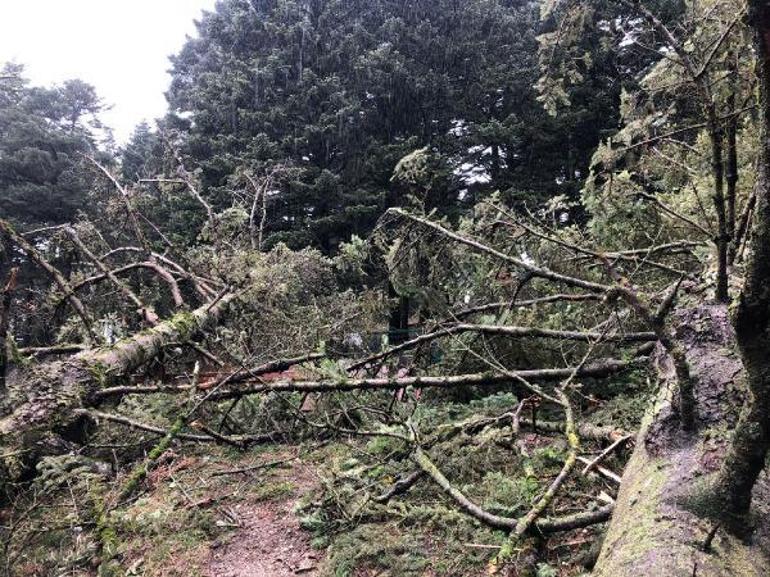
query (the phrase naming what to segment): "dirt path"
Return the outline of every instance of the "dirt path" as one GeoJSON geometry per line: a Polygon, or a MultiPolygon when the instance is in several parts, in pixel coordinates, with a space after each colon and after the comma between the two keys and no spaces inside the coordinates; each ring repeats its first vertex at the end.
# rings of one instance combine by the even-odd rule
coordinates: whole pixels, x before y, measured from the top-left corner
{"type": "Polygon", "coordinates": [[[298,463],[279,475],[277,479],[291,482],[295,487],[293,494],[287,498],[255,503],[239,508],[239,517],[241,525],[227,541],[218,546],[213,547],[207,573],[208,577],[293,577],[297,576],[318,577],[324,552],[312,549],[310,534],[300,528],[298,519],[293,511],[294,506],[301,497],[317,489],[317,480],[307,465],[298,463]]]}

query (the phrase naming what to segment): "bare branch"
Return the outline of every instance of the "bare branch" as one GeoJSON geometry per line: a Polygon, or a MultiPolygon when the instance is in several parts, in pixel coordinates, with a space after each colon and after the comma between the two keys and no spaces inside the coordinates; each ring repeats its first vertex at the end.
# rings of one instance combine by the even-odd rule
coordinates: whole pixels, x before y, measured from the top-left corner
{"type": "MultiPolygon", "coordinates": [[[[394,378],[341,379],[322,381],[276,381],[256,384],[247,387],[221,391],[213,395],[211,400],[221,400],[271,392],[318,392],[368,390],[395,390],[407,387],[428,388],[448,388],[467,385],[494,386],[506,383],[514,383],[519,379],[544,382],[560,381],[572,375],[583,378],[603,378],[628,370],[647,359],[643,357],[632,360],[604,359],[579,367],[555,368],[519,370],[513,371],[463,374],[451,376],[425,376],[394,378]]],[[[158,386],[130,386],[105,388],[94,393],[96,398],[103,398],[128,394],[148,394],[182,392],[189,390],[187,385],[160,385],[158,386]]]]}
{"type": "Polygon", "coordinates": [[[606,285],[587,280],[558,273],[545,268],[541,268],[501,252],[487,245],[449,230],[438,224],[425,218],[410,214],[400,208],[391,208],[387,212],[410,219],[455,241],[470,247],[477,251],[484,253],[514,265],[528,272],[537,277],[596,292],[605,292],[611,288],[606,285]]]}
{"type": "Polygon", "coordinates": [[[74,293],[74,291],[68,282],[60,272],[44,258],[40,252],[13,229],[13,227],[6,221],[0,218],[0,232],[5,234],[35,263],[46,271],[63,293],[64,296],[81,319],[90,338],[96,342],[96,337],[93,331],[93,322],[79,298],[74,293]]]}
{"type": "Polygon", "coordinates": [[[127,298],[136,305],[137,311],[148,324],[153,325],[157,324],[158,320],[157,316],[151,308],[144,304],[142,300],[105,265],[81,240],[74,228],[68,227],[64,229],[68,235],[75,244],[127,298]]]}
{"type": "MultiPolygon", "coordinates": [[[[425,333],[403,343],[376,354],[370,356],[348,367],[349,372],[355,371],[365,366],[428,342],[447,336],[470,332],[516,338],[542,338],[588,342],[596,341],[602,337],[601,333],[543,329],[535,327],[527,327],[504,325],[492,325],[459,323],[429,333],[425,333]]],[[[655,334],[650,332],[634,333],[607,335],[604,340],[615,342],[625,343],[657,340],[655,334]]]]}

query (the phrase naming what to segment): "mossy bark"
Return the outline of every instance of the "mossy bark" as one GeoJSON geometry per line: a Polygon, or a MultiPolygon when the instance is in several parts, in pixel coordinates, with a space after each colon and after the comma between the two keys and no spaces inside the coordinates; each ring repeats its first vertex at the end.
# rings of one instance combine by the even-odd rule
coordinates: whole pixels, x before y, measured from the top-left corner
{"type": "MultiPolygon", "coordinates": [[[[635,577],[641,575],[697,577],[755,576],[766,575],[770,562],[761,544],[749,545],[725,530],[718,530],[711,544],[711,552],[705,552],[704,545],[718,520],[691,505],[699,495],[710,487],[711,474],[717,470],[728,445],[728,433],[736,424],[744,393],[740,385],[743,369],[740,357],[734,350],[735,338],[725,306],[711,306],[677,313],[677,339],[682,342],[692,373],[695,397],[699,410],[699,428],[696,433],[682,430],[672,405],[673,392],[666,382],[675,373],[670,357],[660,357],[659,368],[664,378],[658,398],[643,422],[634,452],[624,474],[614,513],[594,573],[600,577],[635,577]]],[[[770,518],[762,521],[770,527],[770,518]]]]}
{"type": "Polygon", "coordinates": [[[40,456],[66,451],[70,448],[60,433],[69,428],[77,409],[95,403],[98,390],[115,383],[146,362],[156,357],[168,343],[186,341],[217,323],[233,297],[229,294],[212,306],[206,305],[192,312],[182,313],[148,330],[118,342],[112,347],[85,351],[67,360],[34,365],[23,370],[10,388],[6,413],[0,420],[0,454],[14,454],[14,459],[4,459],[0,464],[0,490],[7,481],[21,477],[40,456]]]}
{"type": "Polygon", "coordinates": [[[755,192],[756,196],[751,253],[748,258],[745,284],[738,301],[735,313],[735,325],[738,342],[746,371],[749,394],[748,403],[740,419],[717,482],[714,498],[721,503],[727,523],[734,529],[742,529],[751,504],[752,490],[760,473],[764,468],[770,444],[770,329],[770,141],[770,23],[770,6],[765,1],[753,0],[749,4],[749,19],[754,32],[754,45],[757,56],[757,69],[760,97],[760,160],[755,192]]]}

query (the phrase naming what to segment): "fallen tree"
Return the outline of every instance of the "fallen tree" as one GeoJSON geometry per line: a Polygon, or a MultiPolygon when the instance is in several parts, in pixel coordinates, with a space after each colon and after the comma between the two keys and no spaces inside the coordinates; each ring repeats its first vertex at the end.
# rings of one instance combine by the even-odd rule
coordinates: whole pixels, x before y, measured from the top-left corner
{"type": "Polygon", "coordinates": [[[770,145],[767,138],[770,130],[770,8],[766,1],[749,1],[749,23],[753,30],[759,85],[760,150],[759,173],[753,198],[756,205],[746,279],[736,307],[733,332],[725,307],[706,307],[681,313],[678,337],[685,341],[687,362],[692,369],[698,415],[698,431],[692,435],[681,432],[671,420],[671,396],[665,387],[647,419],[623,479],[617,507],[595,572],[605,577],[644,574],[718,576],[766,574],[770,561],[767,544],[770,525],[770,513],[767,509],[768,481],[759,475],[765,467],[770,439],[768,332],[770,321],[767,287],[770,279],[770,145]],[[734,431],[731,437],[714,437],[714,431],[734,431]]]}
{"type": "MultiPolygon", "coordinates": [[[[185,170],[181,173],[190,192],[206,210],[211,242],[191,258],[202,270],[189,272],[169,256],[150,249],[128,194],[121,194],[141,248],[129,244],[103,252],[103,238],[87,226],[62,228],[85,262],[74,280],[57,271],[38,247],[0,220],[0,227],[32,262],[50,274],[59,301],[67,301],[94,342],[96,318],[85,304],[103,284],[139,314],[126,324],[138,332],[111,345],[89,348],[87,342],[24,348],[29,354],[78,352],[74,356],[39,364],[16,363],[0,420],[1,486],[25,477],[39,458],[82,448],[87,423],[107,423],[162,437],[154,458],[177,442],[224,443],[239,449],[272,436],[226,431],[232,408],[261,397],[250,419],[271,418],[272,400],[295,418],[287,428],[304,424],[327,435],[392,437],[404,442],[403,461],[420,468],[378,502],[405,491],[419,479],[429,479],[460,510],[486,525],[509,532],[493,568],[509,563],[522,538],[589,526],[612,519],[596,569],[598,575],[761,575],[769,560],[762,546],[747,543],[733,533],[747,517],[752,489],[761,497],[769,491],[764,481],[754,484],[764,465],[768,444],[767,315],[770,253],[770,149],[765,142],[761,176],[755,198],[754,251],[738,310],[737,335],[731,329],[725,306],[675,306],[684,279],[697,277],[678,262],[665,261],[688,253],[692,241],[680,240],[617,252],[579,245],[566,233],[519,222],[500,204],[483,207],[495,215],[472,231],[396,208],[385,214],[383,229],[395,222],[399,227],[388,274],[398,277],[398,265],[438,237],[434,269],[444,269],[444,260],[465,263],[477,284],[464,292],[426,300],[419,313],[422,335],[369,351],[361,347],[343,363],[320,352],[323,341],[321,328],[311,324],[312,346],[267,355],[251,346],[248,331],[257,323],[246,312],[231,331],[243,346],[210,350],[192,340],[220,324],[226,310],[239,299],[228,290],[215,299],[212,287],[272,284],[288,256],[280,249],[261,260],[252,209],[250,251],[241,249],[185,170]],[[472,438],[494,433],[510,450],[518,439],[524,410],[532,410],[530,431],[563,433],[558,471],[539,485],[537,494],[517,516],[489,512],[455,485],[429,455],[443,435],[472,438]],[[615,378],[632,369],[645,370],[652,343],[656,343],[657,397],[642,426],[615,505],[609,495],[597,509],[598,494],[591,494],[586,509],[560,516],[556,507],[584,462],[586,478],[629,438],[610,425],[583,423],[579,403],[587,415],[602,400],[584,392],[585,381],[615,378]],[[417,412],[422,389],[453,390],[470,387],[515,392],[514,407],[502,415],[439,425],[429,439],[420,439],[404,414],[417,412]],[[120,401],[126,396],[175,394],[211,411],[194,424],[179,418],[166,428],[121,413],[120,401]],[[132,380],[133,373],[177,345],[187,347],[217,367],[211,380],[179,384],[189,357],[174,365],[172,374],[132,380]],[[421,362],[420,353],[433,346],[460,351],[450,362],[421,362]],[[512,257],[511,237],[497,237],[499,227],[520,232],[513,242],[530,241],[540,264],[524,250],[512,257]],[[158,303],[180,310],[197,295],[205,301],[192,312],[179,312],[167,321],[157,319],[158,303]],[[538,314],[540,307],[563,304],[580,309],[561,315],[538,314]],[[150,275],[158,285],[148,298],[134,275],[150,275]],[[658,275],[650,286],[635,285],[640,270],[658,275]],[[535,422],[540,403],[548,406],[553,421],[535,422]],[[318,410],[312,401],[322,397],[334,401],[345,400],[318,410]],[[486,312],[495,314],[492,320],[457,322],[486,312]],[[288,370],[301,363],[315,363],[305,375],[288,370]],[[495,301],[471,305],[473,293],[495,301]],[[631,343],[644,343],[634,352],[620,349],[631,343]],[[746,378],[749,394],[734,383],[746,378]],[[221,416],[218,428],[203,420],[221,416]],[[412,435],[391,431],[404,424],[412,435]],[[448,246],[456,251],[449,260],[442,253],[448,246]],[[113,262],[113,258],[137,258],[136,262],[113,262]],[[273,269],[264,265],[271,257],[279,262],[273,269]],[[255,261],[266,266],[263,279],[255,261]],[[515,314],[530,315],[525,325],[515,314]],[[115,404],[115,413],[100,409],[115,404]],[[744,401],[749,409],[738,418],[744,401]],[[738,428],[733,440],[726,432],[738,428]]],[[[766,60],[770,23],[766,6],[755,3],[758,54],[766,60]]],[[[261,331],[302,332],[306,318],[290,318],[283,327],[262,322],[261,331]]],[[[280,308],[262,293],[250,294],[254,307],[280,308]]],[[[768,67],[764,59],[762,118],[767,121],[768,67]]],[[[156,459],[148,459],[130,485],[133,494],[156,459]]],[[[297,276],[305,283],[315,267],[301,257],[297,276]]],[[[325,337],[341,331],[336,317],[324,321],[325,337]]],[[[613,494],[619,477],[607,468],[603,473],[613,494]]],[[[462,275],[448,274],[433,283],[442,289],[462,275]]],[[[769,533],[766,514],[757,531],[760,540],[769,533]]],[[[281,278],[276,292],[286,291],[292,279],[281,278]]],[[[720,300],[726,287],[720,260],[720,300]]],[[[754,499],[760,513],[766,504],[754,499]]],[[[716,243],[724,254],[724,238],[716,243]]]]}
{"type": "MultiPolygon", "coordinates": [[[[729,443],[728,437],[721,432],[735,430],[745,392],[735,385],[745,379],[741,360],[733,351],[735,338],[725,306],[713,305],[681,311],[677,314],[677,337],[685,344],[687,360],[696,378],[695,391],[699,417],[698,431],[690,434],[682,430],[673,406],[676,401],[673,389],[669,385],[673,370],[670,359],[662,355],[658,359],[662,378],[658,398],[650,410],[638,435],[635,450],[625,470],[616,506],[595,571],[596,575],[607,577],[639,575],[763,576],[770,561],[762,545],[751,545],[722,527],[718,515],[705,514],[696,503],[712,489],[706,481],[720,467],[729,443]]],[[[765,535],[770,525],[766,503],[757,499],[761,535],[765,535]]],[[[770,489],[764,480],[756,489],[762,495],[770,489]]]]}
{"type": "Polygon", "coordinates": [[[89,404],[99,390],[124,379],[134,370],[157,356],[170,343],[185,342],[221,321],[225,311],[235,297],[231,292],[191,312],[184,312],[145,331],[107,347],[84,351],[64,360],[48,362],[19,370],[3,402],[7,412],[0,420],[0,442],[2,447],[3,463],[0,473],[0,485],[22,477],[40,456],[68,450],[67,437],[73,435],[73,417],[78,418],[77,409],[89,404]]]}

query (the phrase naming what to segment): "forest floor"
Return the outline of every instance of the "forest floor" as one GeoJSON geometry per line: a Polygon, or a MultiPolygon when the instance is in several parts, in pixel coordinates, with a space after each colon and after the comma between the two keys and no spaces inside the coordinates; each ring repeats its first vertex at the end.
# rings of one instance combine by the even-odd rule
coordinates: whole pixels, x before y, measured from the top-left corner
{"type": "Polygon", "coordinates": [[[310,533],[301,528],[296,509],[301,498],[311,496],[318,491],[318,480],[310,466],[296,459],[288,462],[290,468],[280,470],[276,476],[276,482],[291,484],[291,492],[274,500],[265,500],[243,506],[237,512],[240,525],[230,536],[213,544],[206,574],[212,577],[292,577],[296,575],[317,576],[325,554],[312,547],[310,533]]]}
{"type": "MultiPolygon", "coordinates": [[[[127,577],[481,577],[506,537],[460,512],[435,485],[424,480],[386,503],[374,503],[371,499],[389,489],[396,479],[414,470],[400,442],[389,437],[314,439],[297,444],[260,446],[243,452],[222,446],[177,444],[157,462],[134,499],[113,510],[110,517],[120,543],[118,552],[127,577]]],[[[562,468],[566,443],[546,433],[523,432],[512,446],[503,429],[482,435],[450,437],[433,447],[436,460],[473,499],[498,513],[516,515],[528,510],[544,484],[562,468]]],[[[44,485],[36,485],[35,501],[19,501],[17,511],[28,511],[13,540],[15,577],[66,575],[92,577],[99,562],[96,534],[90,529],[89,501],[95,478],[64,467],[62,459],[61,471],[44,485]]],[[[534,572],[543,577],[573,577],[585,572],[578,559],[597,541],[601,526],[573,531],[542,543],[534,572]]],[[[594,475],[571,479],[567,490],[578,497],[558,501],[552,513],[565,514],[586,509],[603,493],[614,493],[615,484],[594,475]]],[[[425,427],[447,420],[447,409],[458,422],[471,412],[495,414],[515,400],[508,393],[468,403],[441,405],[441,411],[425,405],[425,427]]],[[[117,488],[132,468],[123,464],[119,477],[105,480],[117,488]]],[[[517,561],[500,577],[521,576],[521,564],[517,561]]],[[[609,460],[606,466],[621,470],[620,461],[609,460]]]]}
{"type": "Polygon", "coordinates": [[[294,577],[298,575],[316,577],[322,573],[324,550],[312,547],[312,533],[300,527],[299,502],[317,499],[320,485],[314,467],[299,455],[298,447],[265,448],[242,455],[223,451],[217,455],[171,456],[167,463],[154,470],[150,480],[152,487],[143,499],[139,499],[125,514],[135,522],[124,525],[124,529],[130,528],[134,541],[127,544],[124,560],[127,567],[135,566],[133,574],[149,577],[294,577]],[[168,509],[179,511],[181,517],[176,521],[171,520],[177,515],[166,515],[168,509]],[[145,508],[154,510],[147,515],[141,510],[145,508]],[[155,526],[152,516],[159,522],[155,526]]]}

